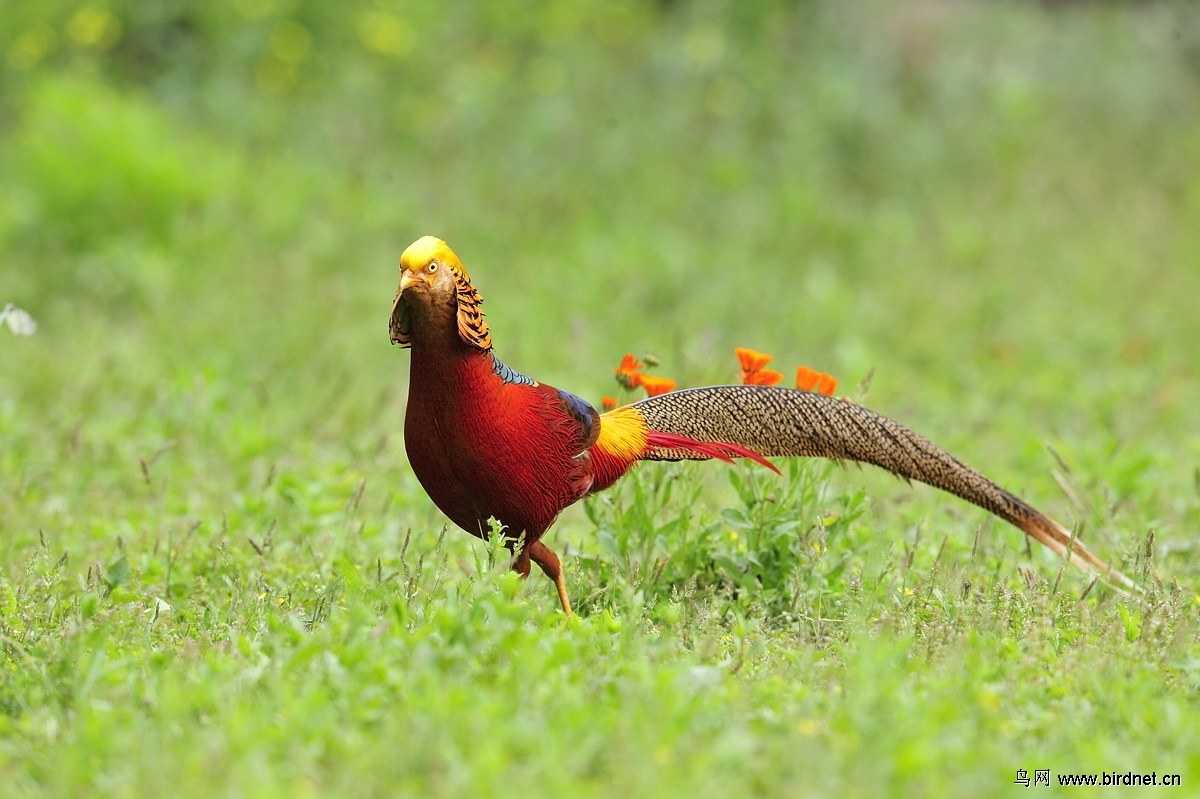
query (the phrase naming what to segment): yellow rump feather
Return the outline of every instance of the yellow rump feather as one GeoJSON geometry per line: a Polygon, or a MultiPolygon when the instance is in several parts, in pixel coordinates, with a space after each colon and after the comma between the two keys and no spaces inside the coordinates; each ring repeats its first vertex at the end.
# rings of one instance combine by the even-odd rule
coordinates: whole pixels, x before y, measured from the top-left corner
{"type": "Polygon", "coordinates": [[[632,462],[642,457],[646,451],[648,439],[648,426],[641,413],[629,405],[600,414],[600,432],[594,448],[621,461],[632,462]]]}

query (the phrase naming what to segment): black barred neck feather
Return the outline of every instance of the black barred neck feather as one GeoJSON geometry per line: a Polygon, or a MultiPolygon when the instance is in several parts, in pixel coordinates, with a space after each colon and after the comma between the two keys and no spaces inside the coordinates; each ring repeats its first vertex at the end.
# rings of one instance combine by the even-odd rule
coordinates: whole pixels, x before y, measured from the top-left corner
{"type": "Polygon", "coordinates": [[[456,283],[458,331],[461,339],[469,345],[485,351],[490,351],[492,347],[489,328],[484,318],[485,314],[480,307],[483,301],[478,291],[471,283],[464,270],[451,268],[456,283]]]}

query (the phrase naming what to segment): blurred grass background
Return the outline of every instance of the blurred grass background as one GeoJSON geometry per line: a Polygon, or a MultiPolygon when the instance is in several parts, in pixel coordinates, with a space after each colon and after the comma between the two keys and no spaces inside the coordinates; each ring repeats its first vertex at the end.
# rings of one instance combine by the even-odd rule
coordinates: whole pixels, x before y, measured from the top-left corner
{"type": "MultiPolygon", "coordinates": [[[[774,5],[549,3],[520,15],[506,6],[238,2],[222,3],[16,3],[0,22],[4,52],[1,228],[5,298],[30,310],[43,326],[34,340],[6,342],[4,411],[10,476],[59,470],[70,450],[123,447],[105,465],[137,482],[137,460],[169,441],[206,472],[230,472],[352,439],[398,441],[406,364],[381,338],[399,251],[419,234],[436,233],[457,247],[485,296],[500,355],[516,367],[597,400],[624,351],[655,351],[684,386],[734,379],[733,346],[750,346],[836,374],[848,387],[876,368],[870,402],[1037,497],[1056,495],[1043,445],[1051,439],[1086,482],[1118,469],[1156,504],[1195,493],[1200,207],[1199,35],[1189,5],[880,3],[774,5]],[[231,435],[204,429],[214,405],[231,435]]],[[[33,527],[58,524],[10,518],[8,546],[29,542],[33,527]]]]}
{"type": "MultiPolygon", "coordinates": [[[[771,352],[784,373],[800,362],[839,376],[846,391],[874,369],[868,405],[904,422],[1063,520],[1083,522],[1096,551],[1119,560],[1153,531],[1162,578],[1194,583],[1200,493],[1200,15],[1190,3],[698,2],[389,3],[244,0],[91,3],[18,0],[0,17],[0,300],[29,310],[41,327],[27,340],[0,334],[0,554],[15,598],[41,555],[66,553],[60,601],[74,612],[132,580],[130,601],[164,595],[177,609],[230,607],[229,584],[291,585],[310,612],[332,574],[398,567],[397,554],[410,527],[415,551],[432,552],[441,519],[408,473],[400,441],[407,358],[385,338],[400,250],[426,232],[448,239],[482,291],[500,357],[516,368],[598,402],[622,353],[652,351],[683,386],[736,380],[735,345],[771,352]],[[247,538],[274,555],[251,565],[247,538]],[[132,573],[98,584],[121,561],[132,573]]],[[[982,514],[873,472],[845,471],[828,478],[849,490],[867,487],[872,513],[855,540],[900,546],[930,517],[960,526],[952,546],[965,559],[982,514]]],[[[548,540],[588,549],[594,525],[573,509],[548,540]]],[[[178,635],[220,636],[200,610],[178,635]]],[[[1015,554],[1018,536],[991,525],[992,547],[1015,554]]],[[[445,544],[459,559],[479,550],[454,531],[445,544]]],[[[711,469],[715,504],[734,495],[711,469]]],[[[920,543],[934,560],[941,534],[920,543]]],[[[577,590],[603,588],[575,573],[577,590]]]]}

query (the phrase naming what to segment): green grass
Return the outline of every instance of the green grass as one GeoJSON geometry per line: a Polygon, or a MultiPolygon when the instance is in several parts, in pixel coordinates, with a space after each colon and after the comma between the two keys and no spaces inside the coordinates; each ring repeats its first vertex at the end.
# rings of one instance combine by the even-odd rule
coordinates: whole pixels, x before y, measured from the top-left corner
{"type": "Polygon", "coordinates": [[[0,771],[6,797],[996,795],[1014,790],[1017,771],[1178,773],[1185,792],[1200,782],[1200,567],[1200,371],[1200,18],[1188,5],[817,3],[752,11],[735,4],[545,4],[532,14],[507,5],[238,3],[19,3],[0,17],[0,295],[39,321],[34,337],[0,336],[0,771]],[[735,345],[770,351],[785,374],[800,362],[838,375],[847,394],[874,369],[864,403],[918,430],[1063,522],[1148,588],[1144,600],[1119,597],[1060,564],[978,509],[871,469],[782,462],[783,474],[716,464],[647,464],[608,493],[567,511],[546,539],[563,557],[578,616],[565,623],[546,580],[518,581],[489,546],[449,529],[409,472],[401,441],[408,355],[388,346],[385,329],[401,249],[426,232],[449,240],[483,293],[499,356],[514,367],[599,402],[623,353],[656,352],[661,372],[688,386],[736,380],[735,345]]]}

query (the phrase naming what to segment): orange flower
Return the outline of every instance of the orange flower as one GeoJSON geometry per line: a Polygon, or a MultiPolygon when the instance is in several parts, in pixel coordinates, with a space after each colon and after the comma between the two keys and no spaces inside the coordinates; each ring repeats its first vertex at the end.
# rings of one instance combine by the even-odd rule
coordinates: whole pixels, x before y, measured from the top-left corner
{"type": "Polygon", "coordinates": [[[807,391],[812,391],[818,384],[820,373],[806,366],[800,366],[797,370],[797,375],[796,382],[797,388],[807,391]]]}
{"type": "Polygon", "coordinates": [[[638,361],[632,353],[627,353],[622,360],[615,372],[616,378],[619,384],[628,389],[636,388],[639,385],[640,379],[644,376],[638,371],[644,368],[644,365],[638,361]]]}
{"type": "Polygon", "coordinates": [[[632,353],[627,353],[623,358],[620,365],[615,371],[618,373],[631,374],[645,367],[638,361],[632,353]]]}
{"type": "Polygon", "coordinates": [[[617,399],[611,397],[605,396],[601,398],[603,410],[607,411],[615,409],[617,406],[617,399]]]}
{"type": "Polygon", "coordinates": [[[771,386],[783,380],[783,374],[777,371],[763,368],[772,360],[772,356],[751,349],[738,347],[735,351],[740,363],[742,371],[741,384],[771,386]]]}
{"type": "Polygon", "coordinates": [[[648,396],[658,396],[674,390],[677,384],[676,381],[666,378],[641,374],[637,374],[638,380],[637,384],[646,389],[648,396]]]}
{"type": "Polygon", "coordinates": [[[772,356],[752,350],[751,348],[735,348],[735,353],[739,360],[743,373],[746,374],[760,371],[764,367],[772,360],[772,356]]]}
{"type": "Polygon", "coordinates": [[[782,373],[772,369],[763,369],[749,372],[743,372],[742,379],[742,383],[748,385],[760,385],[769,386],[774,385],[782,381],[784,377],[782,373]]]}
{"type": "Polygon", "coordinates": [[[828,373],[822,373],[805,366],[800,366],[797,370],[797,387],[803,390],[832,396],[837,387],[838,381],[828,373]]]}

